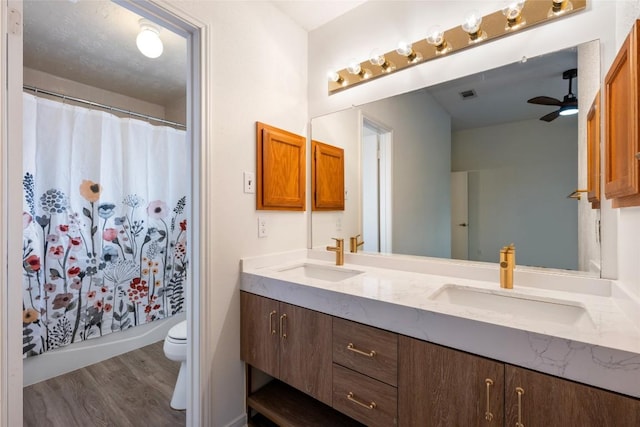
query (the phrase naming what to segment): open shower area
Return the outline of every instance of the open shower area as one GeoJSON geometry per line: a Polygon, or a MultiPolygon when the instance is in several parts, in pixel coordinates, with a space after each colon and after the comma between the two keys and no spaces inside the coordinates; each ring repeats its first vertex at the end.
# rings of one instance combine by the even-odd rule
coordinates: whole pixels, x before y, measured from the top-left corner
{"type": "MultiPolygon", "coordinates": [[[[68,406],[69,397],[90,397],[106,408],[114,403],[103,396],[118,395],[116,384],[128,391],[132,398],[154,394],[153,388],[172,389],[180,364],[166,359],[161,344],[169,329],[185,319],[186,295],[189,282],[187,249],[191,198],[191,151],[186,129],[187,39],[115,3],[106,0],[78,2],[24,0],[23,85],[22,109],[23,123],[23,270],[22,285],[24,384],[27,388],[67,375],[82,391],[61,384],[37,388],[40,397],[54,399],[40,408],[30,408],[28,403],[39,401],[25,398],[24,414],[28,425],[43,425],[52,420],[44,419],[34,422],[30,409],[54,413],[47,405],[68,406]],[[160,40],[148,51],[141,45],[149,35],[160,40]]],[[[113,411],[114,419],[103,419],[107,424],[122,425],[119,411],[113,411]]],[[[159,402],[169,408],[169,400],[159,402]]]]}

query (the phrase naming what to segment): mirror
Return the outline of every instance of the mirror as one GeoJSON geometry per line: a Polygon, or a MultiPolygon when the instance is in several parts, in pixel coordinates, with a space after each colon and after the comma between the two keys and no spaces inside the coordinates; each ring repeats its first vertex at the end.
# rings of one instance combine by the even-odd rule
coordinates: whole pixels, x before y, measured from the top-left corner
{"type": "Polygon", "coordinates": [[[599,240],[599,211],[593,210],[584,196],[581,200],[566,197],[578,188],[586,188],[586,116],[600,83],[599,40],[547,54],[445,83],[392,97],[313,119],[311,123],[312,139],[343,148],[345,152],[345,211],[312,213],[312,248],[331,244],[331,237],[347,238],[360,234],[365,242],[364,251],[496,262],[500,248],[512,242],[517,248],[517,264],[587,272],[599,276],[600,255],[599,240]],[[559,110],[560,106],[528,103],[529,99],[542,96],[563,100],[570,91],[578,98],[579,114],[559,117],[549,121],[539,119],[559,110]],[[578,68],[577,78],[563,78],[563,72],[578,68]]]}

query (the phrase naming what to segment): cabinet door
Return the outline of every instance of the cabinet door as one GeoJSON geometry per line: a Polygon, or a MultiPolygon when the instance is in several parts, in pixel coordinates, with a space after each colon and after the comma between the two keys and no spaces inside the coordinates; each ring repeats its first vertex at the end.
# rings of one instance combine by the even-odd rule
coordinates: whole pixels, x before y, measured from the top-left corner
{"type": "Polygon", "coordinates": [[[278,332],[279,302],[249,293],[241,292],[241,360],[272,376],[279,377],[279,347],[280,337],[278,332]]]}
{"type": "Polygon", "coordinates": [[[601,131],[600,126],[600,117],[601,113],[600,106],[600,92],[598,91],[590,109],[587,115],[587,178],[588,200],[592,205],[592,209],[600,209],[600,135],[601,131]]]}
{"type": "Polygon", "coordinates": [[[605,196],[613,200],[613,207],[633,206],[640,204],[640,182],[638,176],[638,159],[636,155],[640,150],[638,138],[637,105],[637,80],[638,66],[637,62],[638,36],[638,24],[636,24],[624,42],[605,77],[604,85],[605,103],[605,196]]]}
{"type": "Polygon", "coordinates": [[[502,426],[504,406],[504,364],[411,338],[400,336],[399,343],[399,376],[398,383],[399,425],[408,427],[441,426],[445,427],[454,426],[502,426]]]}
{"type": "Polygon", "coordinates": [[[280,371],[280,379],[284,382],[331,406],[332,392],[332,321],[331,316],[303,308],[281,303],[280,310],[284,316],[280,330],[281,339],[280,352],[281,356],[280,371]]]}
{"type": "Polygon", "coordinates": [[[519,410],[521,415],[520,423],[527,427],[534,427],[538,426],[553,427],[579,426],[584,427],[636,427],[640,425],[640,401],[613,393],[517,367],[507,365],[505,369],[506,382],[505,399],[505,417],[507,426],[517,425],[519,410]],[[518,397],[517,388],[522,392],[518,397]]]}
{"type": "Polygon", "coordinates": [[[313,158],[312,163],[312,210],[344,210],[344,149],[313,140],[312,143],[313,158]]]}

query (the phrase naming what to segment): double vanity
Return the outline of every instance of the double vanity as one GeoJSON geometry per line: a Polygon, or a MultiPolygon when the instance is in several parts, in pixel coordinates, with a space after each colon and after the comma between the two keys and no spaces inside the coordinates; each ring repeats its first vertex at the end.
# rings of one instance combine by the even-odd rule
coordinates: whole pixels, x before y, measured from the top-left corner
{"type": "Polygon", "coordinates": [[[498,265],[396,255],[345,254],[343,266],[335,266],[335,253],[313,249],[242,259],[242,358],[248,365],[248,407],[279,425],[300,425],[301,421],[287,416],[303,416],[303,425],[353,425],[408,426],[437,425],[555,425],[640,426],[640,311],[637,301],[616,282],[548,269],[516,267],[513,290],[500,288],[498,265]],[[276,379],[260,389],[253,382],[252,367],[276,379]],[[292,398],[296,407],[317,406],[318,415],[311,409],[288,410],[285,402],[292,398]]]}

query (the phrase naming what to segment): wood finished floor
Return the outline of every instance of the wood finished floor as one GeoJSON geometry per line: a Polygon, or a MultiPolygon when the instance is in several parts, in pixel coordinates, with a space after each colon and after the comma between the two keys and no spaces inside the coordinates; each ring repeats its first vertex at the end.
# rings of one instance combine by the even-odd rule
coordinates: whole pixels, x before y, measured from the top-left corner
{"type": "Polygon", "coordinates": [[[162,341],[84,368],[24,388],[24,427],[74,427],[95,427],[102,426],[125,427],[164,427],[185,426],[186,412],[171,409],[169,404],[179,369],[179,363],[165,359],[162,341]]]}

